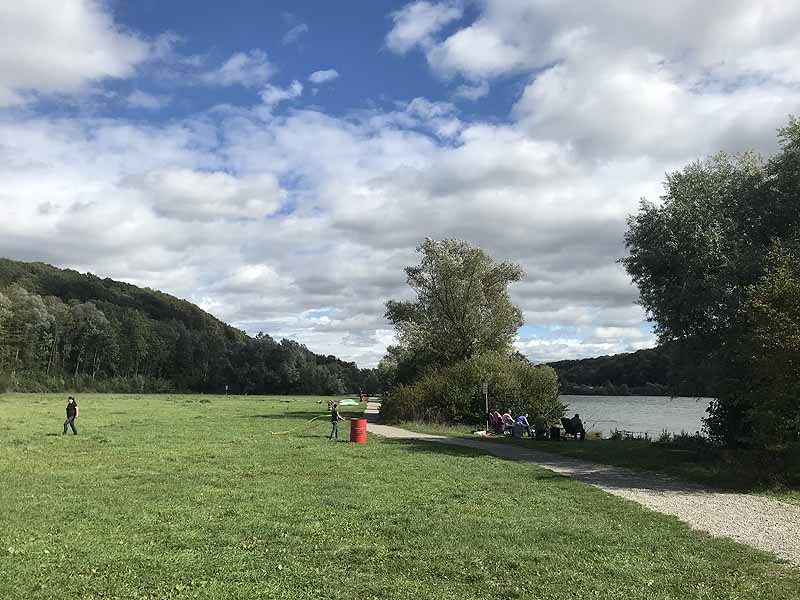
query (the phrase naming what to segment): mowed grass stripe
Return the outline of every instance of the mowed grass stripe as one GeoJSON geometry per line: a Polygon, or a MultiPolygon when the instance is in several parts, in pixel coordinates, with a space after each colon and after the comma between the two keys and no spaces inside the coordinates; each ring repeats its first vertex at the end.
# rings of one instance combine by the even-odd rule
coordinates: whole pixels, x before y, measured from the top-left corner
{"type": "MultiPolygon", "coordinates": [[[[609,598],[800,598],[800,573],[755,550],[689,530],[684,524],[534,466],[495,458],[471,450],[411,441],[384,441],[371,435],[367,445],[328,442],[329,421],[324,419],[285,437],[269,434],[302,425],[325,409],[316,398],[276,398],[188,396],[79,396],[79,436],[60,436],[65,401],[61,396],[3,396],[0,462],[3,477],[0,540],[0,598],[149,598],[609,598]]],[[[341,423],[340,439],[348,439],[348,423],[341,423]]]]}

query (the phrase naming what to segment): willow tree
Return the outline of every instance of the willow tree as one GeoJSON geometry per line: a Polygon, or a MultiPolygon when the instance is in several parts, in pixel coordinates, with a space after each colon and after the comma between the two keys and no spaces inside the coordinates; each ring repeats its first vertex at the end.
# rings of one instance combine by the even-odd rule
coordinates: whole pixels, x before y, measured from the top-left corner
{"type": "MultiPolygon", "coordinates": [[[[749,444],[762,436],[758,430],[763,421],[764,397],[771,392],[762,386],[764,374],[763,348],[755,350],[749,341],[766,339],[756,332],[783,332],[798,314],[768,307],[789,296],[772,293],[773,280],[763,277],[782,277],[795,272],[784,265],[798,264],[800,241],[800,122],[792,117],[788,126],[779,132],[780,151],[766,161],[752,153],[731,157],[722,154],[707,161],[696,162],[666,178],[666,192],[659,205],[643,201],[639,213],[629,218],[625,241],[629,254],[622,262],[639,288],[640,301],[653,320],[661,342],[678,342],[689,363],[710,365],[718,398],[706,423],[711,434],[732,445],[749,444]],[[783,248],[781,269],[772,274],[778,256],[772,248],[783,248]]],[[[798,356],[793,345],[790,352],[776,353],[775,357],[798,356]]],[[[769,431],[799,431],[788,425],[782,429],[771,425],[769,431]]],[[[790,420],[796,417],[787,413],[779,417],[790,420]]]]}
{"type": "Polygon", "coordinates": [[[510,354],[516,332],[523,323],[521,312],[509,299],[508,285],[520,280],[524,274],[520,266],[509,262],[497,262],[483,250],[461,240],[447,239],[439,241],[428,238],[416,249],[422,256],[420,264],[406,268],[407,281],[417,297],[412,301],[387,301],[385,316],[395,327],[403,355],[422,364],[442,366],[466,359],[485,351],[496,351],[510,354]]]}

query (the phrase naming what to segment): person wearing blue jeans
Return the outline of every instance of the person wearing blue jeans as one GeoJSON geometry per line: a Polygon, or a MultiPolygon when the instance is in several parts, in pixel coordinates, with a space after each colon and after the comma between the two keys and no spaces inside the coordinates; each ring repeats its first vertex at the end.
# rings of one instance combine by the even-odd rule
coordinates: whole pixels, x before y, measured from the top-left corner
{"type": "Polygon", "coordinates": [[[329,440],[334,439],[338,440],[338,422],[346,419],[340,415],[338,411],[338,403],[334,403],[331,412],[331,416],[332,428],[331,432],[329,436],[329,440]]]}

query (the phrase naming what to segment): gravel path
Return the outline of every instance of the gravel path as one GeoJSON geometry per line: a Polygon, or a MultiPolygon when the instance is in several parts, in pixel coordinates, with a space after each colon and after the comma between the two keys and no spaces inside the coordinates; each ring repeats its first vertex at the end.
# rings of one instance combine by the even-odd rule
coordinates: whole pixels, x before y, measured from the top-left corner
{"type": "Polygon", "coordinates": [[[800,567],[800,507],[764,497],[735,493],[722,493],[706,487],[681,482],[654,474],[645,474],[622,468],[598,464],[514,446],[485,441],[417,433],[394,427],[376,424],[379,404],[370,402],[367,409],[368,431],[384,437],[396,439],[411,439],[474,448],[505,458],[533,463],[558,473],[598,487],[609,493],[638,503],[652,510],[677,517],[691,527],[716,536],[726,537],[774,554],[800,567]]]}

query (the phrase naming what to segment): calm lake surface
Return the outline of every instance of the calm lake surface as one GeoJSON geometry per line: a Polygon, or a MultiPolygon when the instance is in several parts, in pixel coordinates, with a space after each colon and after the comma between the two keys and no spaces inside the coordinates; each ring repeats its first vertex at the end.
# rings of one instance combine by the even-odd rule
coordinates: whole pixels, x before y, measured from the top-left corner
{"type": "Polygon", "coordinates": [[[577,411],[587,431],[600,431],[607,437],[612,430],[617,429],[641,433],[646,432],[652,437],[656,437],[665,429],[671,433],[687,432],[691,434],[701,430],[702,424],[701,420],[706,414],[706,410],[710,403],[711,398],[701,398],[650,396],[586,396],[562,395],[561,399],[567,407],[566,417],[572,417],[577,411]]]}

